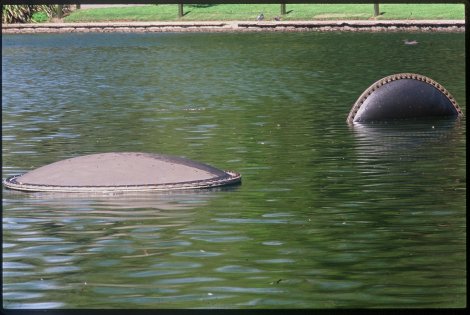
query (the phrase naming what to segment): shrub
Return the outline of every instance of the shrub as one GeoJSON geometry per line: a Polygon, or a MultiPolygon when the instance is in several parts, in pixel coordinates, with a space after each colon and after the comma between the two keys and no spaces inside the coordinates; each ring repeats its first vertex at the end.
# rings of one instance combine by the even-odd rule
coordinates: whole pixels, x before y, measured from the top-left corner
{"type": "Polygon", "coordinates": [[[50,19],[49,18],[48,14],[42,11],[41,12],[37,12],[33,13],[32,18],[31,16],[31,21],[34,22],[39,23],[46,22],[50,19]]]}

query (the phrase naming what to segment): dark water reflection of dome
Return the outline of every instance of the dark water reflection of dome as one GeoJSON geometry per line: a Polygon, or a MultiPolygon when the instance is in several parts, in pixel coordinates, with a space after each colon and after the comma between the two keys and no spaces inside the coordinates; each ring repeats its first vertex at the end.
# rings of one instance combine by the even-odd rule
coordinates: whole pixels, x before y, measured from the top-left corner
{"type": "Polygon", "coordinates": [[[198,190],[190,190],[151,192],[109,193],[71,193],[49,192],[22,192],[11,190],[4,190],[3,193],[8,195],[10,199],[28,201],[43,206],[48,206],[50,210],[85,211],[86,209],[107,208],[112,209],[117,211],[122,210],[137,209],[160,210],[164,211],[175,210],[189,210],[193,208],[206,205],[208,201],[217,196],[217,192],[238,189],[234,185],[228,187],[214,188],[198,190]]]}
{"type": "Polygon", "coordinates": [[[450,119],[439,119],[400,120],[376,123],[360,124],[354,124],[351,128],[356,140],[356,147],[358,162],[367,164],[374,162],[392,159],[413,160],[432,156],[437,153],[436,149],[444,150],[451,149],[456,143],[461,134],[458,130],[463,122],[457,119],[452,118],[450,119]]]}
{"type": "Polygon", "coordinates": [[[462,141],[464,141],[464,122],[453,119],[427,120],[410,120],[376,124],[356,124],[351,128],[355,138],[355,147],[357,168],[361,175],[359,182],[362,191],[367,193],[374,200],[387,200],[388,209],[408,209],[421,206],[431,208],[429,204],[432,200],[435,205],[446,205],[445,208],[458,209],[459,205],[451,206],[446,198],[455,194],[455,202],[460,202],[462,197],[459,192],[465,180],[465,163],[462,157],[462,141]]]}

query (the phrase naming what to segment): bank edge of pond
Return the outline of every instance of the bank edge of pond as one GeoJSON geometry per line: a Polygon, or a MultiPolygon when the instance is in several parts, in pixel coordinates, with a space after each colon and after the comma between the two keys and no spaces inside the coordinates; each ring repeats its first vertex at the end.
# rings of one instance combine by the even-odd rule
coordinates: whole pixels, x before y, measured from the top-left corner
{"type": "Polygon", "coordinates": [[[373,31],[430,31],[465,32],[465,20],[383,20],[379,21],[373,20],[336,20],[334,21],[263,21],[259,22],[245,21],[177,22],[107,22],[85,23],[57,23],[23,24],[2,24],[2,34],[41,33],[93,32],[213,32],[240,31],[245,32],[250,31],[373,31]]]}

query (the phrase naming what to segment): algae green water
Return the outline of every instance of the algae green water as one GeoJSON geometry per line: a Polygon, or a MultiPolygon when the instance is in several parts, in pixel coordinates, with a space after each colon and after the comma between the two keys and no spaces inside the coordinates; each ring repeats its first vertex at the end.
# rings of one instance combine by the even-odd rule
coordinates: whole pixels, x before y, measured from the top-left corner
{"type": "Polygon", "coordinates": [[[466,303],[466,121],[430,120],[348,127],[345,120],[352,105],[365,88],[382,77],[398,72],[414,72],[431,77],[449,90],[466,114],[464,33],[309,33],[208,33],[3,35],[2,42],[2,178],[18,174],[58,160],[87,154],[116,151],[138,151],[176,155],[243,173],[242,185],[225,189],[134,195],[81,195],[14,192],[3,188],[3,308],[365,308],[464,307],[466,303]],[[403,45],[403,39],[417,39],[419,45],[403,45]]]}

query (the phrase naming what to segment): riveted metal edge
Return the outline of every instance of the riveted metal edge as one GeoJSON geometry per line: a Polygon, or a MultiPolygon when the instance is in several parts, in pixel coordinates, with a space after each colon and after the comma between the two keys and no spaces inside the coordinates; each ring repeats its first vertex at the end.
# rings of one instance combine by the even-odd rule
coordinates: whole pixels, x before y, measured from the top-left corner
{"type": "Polygon", "coordinates": [[[163,184],[128,185],[102,186],[59,186],[55,185],[29,184],[20,183],[15,180],[22,175],[17,175],[9,177],[3,181],[4,186],[10,189],[33,192],[68,192],[99,193],[106,193],[117,192],[115,193],[130,192],[159,191],[199,189],[231,185],[241,182],[241,174],[231,171],[224,171],[226,175],[207,180],[202,180],[183,182],[163,184]]]}

